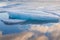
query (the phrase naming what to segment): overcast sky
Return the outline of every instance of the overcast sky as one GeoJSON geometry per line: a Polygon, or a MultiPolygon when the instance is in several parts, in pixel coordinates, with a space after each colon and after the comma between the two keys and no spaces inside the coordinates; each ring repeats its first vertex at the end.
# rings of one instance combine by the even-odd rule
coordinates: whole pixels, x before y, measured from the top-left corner
{"type": "Polygon", "coordinates": [[[46,1],[58,1],[59,3],[60,0],[0,0],[1,1],[18,1],[22,2],[20,1],[27,2],[35,2],[46,1]]]}

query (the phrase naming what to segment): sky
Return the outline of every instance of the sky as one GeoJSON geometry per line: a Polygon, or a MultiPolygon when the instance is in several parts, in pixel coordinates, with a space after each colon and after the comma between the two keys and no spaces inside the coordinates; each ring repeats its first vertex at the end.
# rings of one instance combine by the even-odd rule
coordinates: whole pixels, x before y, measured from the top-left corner
{"type": "Polygon", "coordinates": [[[21,1],[26,2],[35,2],[46,1],[60,1],[60,0],[0,0],[1,1],[18,1],[23,2],[21,1]]]}

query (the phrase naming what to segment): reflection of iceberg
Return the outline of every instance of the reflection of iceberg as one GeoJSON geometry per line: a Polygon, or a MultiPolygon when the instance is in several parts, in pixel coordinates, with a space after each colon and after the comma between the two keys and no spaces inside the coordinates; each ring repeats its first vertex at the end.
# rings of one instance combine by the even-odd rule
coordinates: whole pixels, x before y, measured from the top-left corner
{"type": "Polygon", "coordinates": [[[29,31],[26,31],[19,34],[12,34],[12,35],[3,35],[3,37],[2,38],[7,40],[7,38],[9,38],[8,40],[11,39],[13,40],[14,39],[14,40],[20,40],[21,39],[21,40],[23,39],[25,40],[28,39],[28,40],[40,40],[43,39],[43,40],[47,40],[47,39],[50,40],[51,39],[51,40],[55,40],[56,39],[56,40],[60,40],[60,37],[59,36],[60,36],[60,30],[59,29],[60,29],[60,24],[57,24],[47,28],[47,27],[44,26],[35,26],[34,28],[32,25],[31,28],[29,28],[30,30],[29,31]],[[31,28],[33,28],[31,29],[31,28]],[[46,29],[45,29],[46,28],[46,29]],[[30,30],[31,30],[31,31],[30,30]],[[34,31],[33,31],[34,30],[34,31]],[[46,34],[47,33],[47,34],[46,34]]]}

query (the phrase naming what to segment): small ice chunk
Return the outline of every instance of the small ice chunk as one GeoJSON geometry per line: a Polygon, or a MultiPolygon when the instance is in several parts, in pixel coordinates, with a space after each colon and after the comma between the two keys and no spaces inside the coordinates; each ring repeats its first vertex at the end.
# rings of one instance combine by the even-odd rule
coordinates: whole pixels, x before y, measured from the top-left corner
{"type": "Polygon", "coordinates": [[[7,6],[7,3],[5,2],[0,2],[0,7],[7,6]]]}
{"type": "Polygon", "coordinates": [[[9,18],[9,14],[7,13],[0,13],[0,19],[8,19],[9,18]]]}

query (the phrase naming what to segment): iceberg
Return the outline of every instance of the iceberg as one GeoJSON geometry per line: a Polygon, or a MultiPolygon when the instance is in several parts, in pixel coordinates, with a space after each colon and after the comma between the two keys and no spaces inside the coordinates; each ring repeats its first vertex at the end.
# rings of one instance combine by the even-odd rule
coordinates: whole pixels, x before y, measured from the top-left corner
{"type": "Polygon", "coordinates": [[[0,19],[9,19],[9,14],[6,12],[2,11],[1,13],[0,11],[0,19]]]}
{"type": "MultiPolygon", "coordinates": [[[[43,14],[35,13],[19,13],[9,12],[8,15],[9,13],[9,18],[6,20],[0,20],[6,24],[39,24],[52,23],[58,23],[59,21],[59,17],[54,16],[50,15],[52,16],[47,16],[47,14],[41,15],[43,14]],[[16,19],[16,20],[15,21],[15,19],[16,19]]],[[[43,13],[42,11],[41,13],[43,13]]]]}

